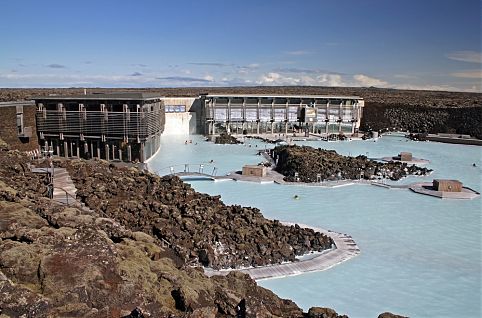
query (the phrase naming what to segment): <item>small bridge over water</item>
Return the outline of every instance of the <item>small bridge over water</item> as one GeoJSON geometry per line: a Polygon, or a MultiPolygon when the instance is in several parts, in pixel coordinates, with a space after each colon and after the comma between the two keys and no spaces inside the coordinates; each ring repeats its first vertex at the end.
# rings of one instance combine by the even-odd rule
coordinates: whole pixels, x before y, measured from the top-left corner
{"type": "Polygon", "coordinates": [[[215,180],[220,177],[216,176],[218,171],[213,162],[209,162],[207,163],[185,164],[181,164],[173,165],[159,169],[155,172],[159,175],[174,175],[184,179],[190,178],[195,179],[204,179],[215,180]]]}
{"type": "Polygon", "coordinates": [[[169,175],[179,176],[181,179],[203,179],[216,180],[217,177],[215,176],[203,173],[195,172],[179,172],[177,173],[173,173],[169,175]]]}

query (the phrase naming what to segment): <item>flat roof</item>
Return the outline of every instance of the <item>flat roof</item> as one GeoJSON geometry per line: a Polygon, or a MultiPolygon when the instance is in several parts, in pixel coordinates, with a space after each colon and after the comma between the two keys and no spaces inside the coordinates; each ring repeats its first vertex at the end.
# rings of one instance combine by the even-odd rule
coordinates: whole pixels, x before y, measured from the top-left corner
{"type": "Polygon", "coordinates": [[[206,95],[201,95],[207,98],[229,97],[233,98],[236,97],[240,98],[244,97],[251,98],[303,98],[310,99],[308,98],[317,99],[364,99],[358,96],[349,96],[327,95],[284,95],[262,94],[208,94],[206,95]]]}
{"type": "Polygon", "coordinates": [[[28,100],[24,101],[14,101],[4,102],[0,102],[0,107],[8,107],[25,106],[35,106],[35,102],[32,100],[28,100]]]}
{"type": "Polygon", "coordinates": [[[141,100],[156,99],[164,97],[156,93],[138,92],[126,92],[124,93],[104,93],[98,94],[76,95],[64,95],[42,96],[38,96],[32,98],[35,100],[141,100]]]}

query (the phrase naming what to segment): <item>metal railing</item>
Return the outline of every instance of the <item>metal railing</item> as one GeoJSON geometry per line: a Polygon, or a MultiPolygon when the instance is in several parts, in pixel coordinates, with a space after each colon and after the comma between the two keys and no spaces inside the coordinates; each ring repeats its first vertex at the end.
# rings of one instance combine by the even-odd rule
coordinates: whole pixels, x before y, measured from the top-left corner
{"type": "Polygon", "coordinates": [[[204,163],[187,164],[189,163],[172,165],[166,167],[160,168],[154,172],[158,175],[169,175],[180,174],[185,173],[183,174],[193,173],[207,175],[212,176],[216,176],[218,169],[214,166],[214,162],[208,162],[204,163]],[[167,171],[169,173],[163,173],[167,171]],[[212,167],[212,172],[211,170],[212,167]]]}
{"type": "Polygon", "coordinates": [[[47,111],[45,110],[36,112],[37,131],[41,132],[50,133],[78,134],[95,135],[132,136],[138,136],[143,138],[156,133],[163,129],[163,113],[159,112],[147,113],[121,113],[94,111],[85,112],[79,111],[47,111]]]}

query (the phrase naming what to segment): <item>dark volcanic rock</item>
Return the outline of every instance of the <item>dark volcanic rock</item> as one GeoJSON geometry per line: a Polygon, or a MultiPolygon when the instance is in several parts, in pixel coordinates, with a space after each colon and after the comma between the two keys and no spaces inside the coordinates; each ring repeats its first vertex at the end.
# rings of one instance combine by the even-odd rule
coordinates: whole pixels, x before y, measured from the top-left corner
{"type": "MultiPolygon", "coordinates": [[[[0,151],[0,263],[0,309],[2,317],[128,317],[132,318],[147,317],[192,317],[235,317],[241,300],[245,301],[248,318],[257,315],[287,317],[302,317],[303,313],[293,302],[281,299],[271,292],[260,287],[248,275],[236,273],[223,277],[207,278],[199,268],[189,266],[179,259],[170,247],[163,246],[160,240],[144,233],[131,231],[112,218],[106,218],[99,214],[60,205],[43,196],[28,184],[42,181],[42,176],[31,175],[20,168],[27,160],[18,152],[0,151]]],[[[117,191],[111,185],[100,191],[117,191]]],[[[138,205],[131,201],[131,207],[136,211],[138,205]]],[[[137,178],[141,180],[146,176],[138,172],[137,178]]]]}
{"type": "Polygon", "coordinates": [[[392,180],[398,180],[403,177],[410,175],[426,175],[433,170],[399,162],[393,162],[383,163],[370,160],[365,156],[350,157],[337,154],[335,150],[329,150],[317,149],[306,146],[294,146],[278,146],[273,149],[273,158],[278,159],[276,170],[285,176],[285,181],[317,182],[317,175],[320,175],[321,180],[327,180],[332,181],[350,179],[348,180],[365,179],[379,179],[388,178],[392,180]],[[296,180],[295,173],[298,173],[299,180],[296,180]]]}
{"type": "Polygon", "coordinates": [[[215,141],[216,144],[240,144],[243,142],[238,141],[236,138],[228,134],[223,133],[218,136],[216,136],[215,141]]]}
{"type": "Polygon", "coordinates": [[[310,308],[306,317],[311,318],[348,318],[348,316],[344,315],[338,315],[336,311],[330,308],[315,307],[311,307],[313,308],[310,308]]]}
{"type": "Polygon", "coordinates": [[[295,256],[304,254],[310,251],[320,251],[331,247],[332,242],[330,238],[312,230],[291,226],[283,226],[280,222],[265,219],[258,209],[235,205],[229,206],[224,204],[219,197],[198,193],[178,178],[170,176],[160,177],[134,169],[118,168],[101,161],[90,163],[78,160],[66,164],[78,189],[77,196],[91,208],[108,217],[116,218],[124,226],[133,231],[140,231],[156,237],[173,248],[183,261],[199,263],[214,269],[244,266],[257,266],[279,263],[285,261],[295,261],[295,256]]]}
{"type": "MultiPolygon", "coordinates": [[[[227,207],[221,204],[218,197],[200,196],[184,185],[176,178],[160,178],[131,169],[116,170],[105,162],[94,162],[95,168],[80,162],[67,164],[71,168],[75,167],[77,176],[82,176],[92,189],[92,202],[99,203],[98,213],[60,205],[43,196],[30,184],[43,185],[44,177],[24,171],[19,167],[28,163],[28,159],[18,152],[0,150],[0,256],[0,317],[89,317],[135,318],[152,317],[161,318],[270,317],[324,317],[335,312],[329,309],[310,309],[311,316],[304,312],[292,301],[281,299],[270,291],[259,286],[246,274],[234,272],[227,275],[209,278],[204,275],[202,269],[190,266],[177,256],[189,244],[165,246],[163,236],[185,238],[167,220],[172,211],[172,218],[188,224],[199,217],[185,206],[171,206],[166,204],[180,196],[186,201],[208,201],[214,211],[227,208],[230,213],[229,218],[222,217],[218,220],[227,228],[234,229],[232,219],[239,217],[235,213],[245,211],[240,207],[227,207]],[[155,218],[158,238],[133,229],[148,228],[150,217],[155,218]],[[162,191],[161,201],[141,200],[141,196],[150,197],[145,190],[162,191]],[[110,202],[124,202],[121,208],[135,215],[129,218],[127,212],[115,214],[111,209],[110,202]],[[137,186],[139,192],[125,192],[137,186]],[[112,214],[113,218],[105,218],[106,213],[112,214]]],[[[256,225],[257,220],[264,225],[252,227],[254,232],[262,232],[274,242],[281,237],[280,248],[263,241],[261,252],[267,254],[270,248],[284,250],[283,243],[286,239],[294,246],[302,245],[300,241],[319,238],[316,234],[300,231],[299,227],[280,227],[280,222],[266,223],[253,211],[240,217],[256,225]]],[[[222,227],[208,228],[217,235],[222,232],[222,227]]],[[[246,235],[250,233],[247,226],[240,231],[246,235]]],[[[207,256],[213,253],[205,246],[207,256]]],[[[313,247],[320,243],[308,242],[313,247]]]]}
{"type": "Polygon", "coordinates": [[[385,104],[374,102],[366,104],[360,129],[365,130],[373,130],[377,131],[390,130],[407,130],[413,133],[448,133],[467,134],[482,140],[482,109],[480,105],[472,107],[434,107],[433,105],[427,106],[411,106],[400,104],[385,104]]]}
{"type": "Polygon", "coordinates": [[[407,318],[409,317],[393,314],[389,312],[386,312],[381,314],[377,317],[380,318],[407,318]]]}

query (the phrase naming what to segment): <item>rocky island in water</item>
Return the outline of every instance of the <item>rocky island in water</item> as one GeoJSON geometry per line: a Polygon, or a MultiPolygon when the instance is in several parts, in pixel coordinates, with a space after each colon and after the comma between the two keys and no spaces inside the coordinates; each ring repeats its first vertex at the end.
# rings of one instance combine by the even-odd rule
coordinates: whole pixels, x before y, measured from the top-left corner
{"type": "Polygon", "coordinates": [[[272,152],[272,156],[277,162],[275,170],[285,176],[285,181],[294,182],[296,181],[309,183],[323,181],[352,180],[367,179],[365,180],[382,179],[398,180],[409,175],[418,175],[422,176],[428,174],[433,170],[401,162],[380,162],[368,159],[366,156],[360,155],[356,157],[344,156],[339,154],[333,150],[318,149],[308,146],[285,145],[275,147],[272,152]]]}

